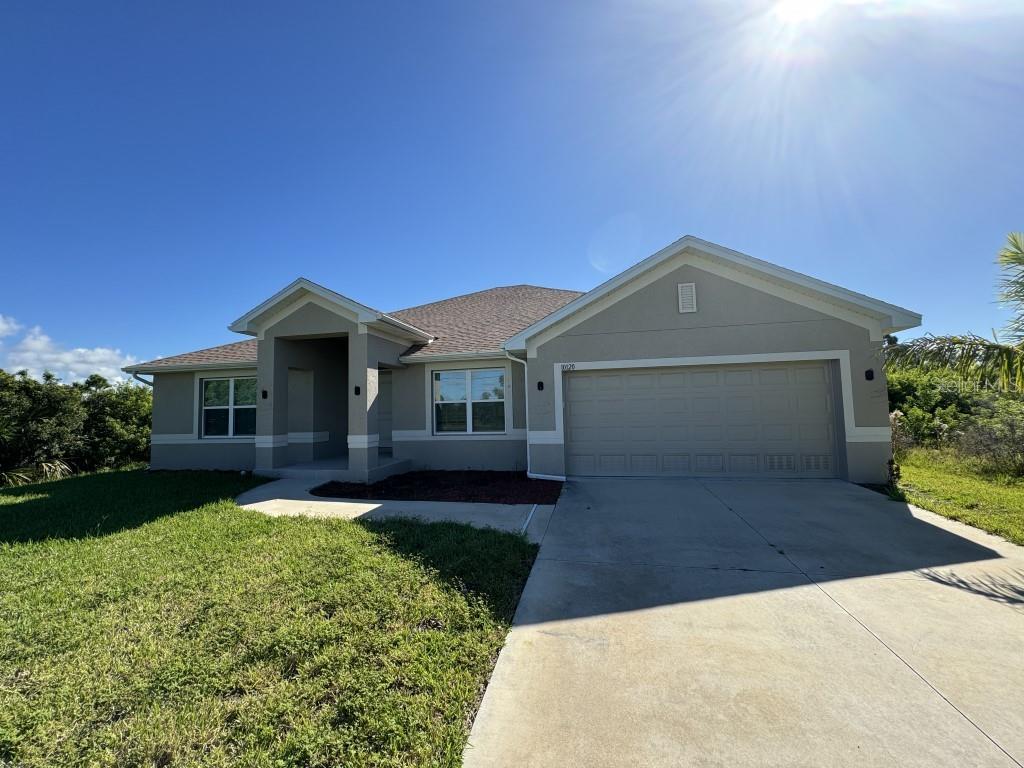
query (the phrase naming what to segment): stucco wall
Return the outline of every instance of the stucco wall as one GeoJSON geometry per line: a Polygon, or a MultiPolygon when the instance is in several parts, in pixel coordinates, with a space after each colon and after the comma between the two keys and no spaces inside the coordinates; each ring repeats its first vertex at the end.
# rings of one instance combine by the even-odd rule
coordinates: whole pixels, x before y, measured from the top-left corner
{"type": "MultiPolygon", "coordinates": [[[[855,426],[860,427],[884,427],[888,425],[886,384],[880,356],[881,342],[873,342],[866,328],[843,321],[694,267],[687,264],[540,345],[529,360],[530,430],[555,430],[555,363],[836,350],[849,351],[855,426]],[[696,284],[698,312],[685,314],[678,311],[677,284],[691,282],[696,284]],[[867,382],[864,371],[873,369],[874,379],[867,382]],[[544,391],[536,391],[536,381],[544,381],[544,391]]],[[[858,443],[855,479],[879,476],[888,458],[888,443],[858,443]]],[[[535,473],[564,475],[564,447],[557,445],[531,445],[532,469],[535,473]]],[[[841,410],[842,398],[837,399],[837,408],[841,410]]]]}
{"type": "Polygon", "coordinates": [[[526,467],[526,443],[524,439],[510,440],[461,440],[452,438],[434,440],[414,441],[394,441],[394,458],[411,460],[415,469],[458,470],[468,469],[486,470],[524,471],[526,467]]]}
{"type": "Polygon", "coordinates": [[[202,470],[252,470],[254,465],[254,445],[252,441],[227,443],[223,442],[210,441],[191,444],[167,445],[152,445],[150,467],[157,470],[197,469],[202,470]]]}
{"type": "Polygon", "coordinates": [[[195,374],[192,372],[156,374],[153,378],[153,417],[152,430],[154,434],[192,434],[196,427],[195,388],[195,374]]]}

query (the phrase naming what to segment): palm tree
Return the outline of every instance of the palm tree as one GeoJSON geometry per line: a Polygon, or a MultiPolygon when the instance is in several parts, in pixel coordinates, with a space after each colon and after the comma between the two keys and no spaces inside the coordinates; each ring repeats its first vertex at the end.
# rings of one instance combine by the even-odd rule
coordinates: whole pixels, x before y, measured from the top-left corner
{"type": "Polygon", "coordinates": [[[886,367],[890,369],[915,368],[952,373],[963,380],[997,387],[1005,391],[1024,392],[1024,233],[1014,232],[1009,235],[1006,246],[1000,251],[997,261],[1001,268],[999,299],[1010,308],[1013,315],[1004,332],[1007,340],[989,339],[972,334],[945,336],[926,335],[918,339],[885,347],[886,367]]]}

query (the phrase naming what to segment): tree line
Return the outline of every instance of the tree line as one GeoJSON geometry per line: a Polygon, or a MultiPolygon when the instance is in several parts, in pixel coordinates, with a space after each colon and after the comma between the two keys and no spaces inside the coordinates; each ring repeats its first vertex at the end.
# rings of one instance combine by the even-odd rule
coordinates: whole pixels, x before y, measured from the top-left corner
{"type": "Polygon", "coordinates": [[[51,373],[45,373],[40,381],[30,377],[26,371],[10,373],[0,369],[0,485],[18,485],[42,479],[53,479],[80,472],[119,467],[148,461],[152,406],[151,388],[124,382],[112,383],[100,375],[92,375],[82,382],[64,383],[51,373]]]}

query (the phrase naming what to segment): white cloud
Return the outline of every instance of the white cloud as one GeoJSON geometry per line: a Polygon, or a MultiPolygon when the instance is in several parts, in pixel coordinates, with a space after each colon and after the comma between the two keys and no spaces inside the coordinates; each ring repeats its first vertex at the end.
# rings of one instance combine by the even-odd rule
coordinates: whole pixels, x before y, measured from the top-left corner
{"type": "Polygon", "coordinates": [[[111,381],[127,379],[127,375],[119,369],[136,361],[136,357],[124,354],[121,350],[107,347],[83,348],[67,348],[55,342],[37,325],[28,330],[22,338],[10,348],[3,367],[10,372],[26,369],[33,378],[40,378],[44,371],[49,371],[65,382],[83,380],[93,373],[97,373],[111,381]]]}
{"type": "Polygon", "coordinates": [[[12,317],[0,314],[0,338],[13,335],[23,327],[12,317]]]}

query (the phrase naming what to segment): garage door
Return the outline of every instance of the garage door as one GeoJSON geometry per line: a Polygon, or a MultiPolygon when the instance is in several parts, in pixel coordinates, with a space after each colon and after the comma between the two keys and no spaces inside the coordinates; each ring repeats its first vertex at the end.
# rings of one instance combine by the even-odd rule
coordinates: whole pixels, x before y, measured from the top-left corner
{"type": "Polygon", "coordinates": [[[835,415],[829,365],[823,361],[800,363],[579,371],[566,374],[565,397],[567,473],[582,476],[721,475],[736,476],[825,477],[835,476],[835,415]]]}

